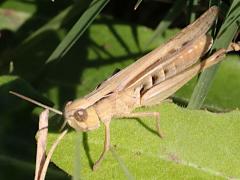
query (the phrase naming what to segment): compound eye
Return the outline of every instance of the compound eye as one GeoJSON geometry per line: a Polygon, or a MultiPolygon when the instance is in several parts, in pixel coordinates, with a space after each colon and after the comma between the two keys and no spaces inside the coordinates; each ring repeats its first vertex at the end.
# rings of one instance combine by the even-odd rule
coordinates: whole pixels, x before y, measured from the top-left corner
{"type": "Polygon", "coordinates": [[[74,118],[78,121],[81,122],[86,120],[88,116],[88,115],[85,109],[81,109],[77,110],[74,114],[74,118]]]}

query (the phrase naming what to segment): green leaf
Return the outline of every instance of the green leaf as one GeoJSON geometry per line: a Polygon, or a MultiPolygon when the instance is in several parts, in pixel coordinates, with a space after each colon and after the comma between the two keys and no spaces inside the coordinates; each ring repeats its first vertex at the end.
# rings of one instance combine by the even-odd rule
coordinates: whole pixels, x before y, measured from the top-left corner
{"type": "MultiPolygon", "coordinates": [[[[131,119],[113,120],[111,124],[111,143],[112,147],[116,153],[122,160],[127,168],[136,179],[183,179],[187,178],[212,179],[239,178],[240,174],[239,165],[240,167],[240,147],[239,143],[240,137],[238,131],[240,124],[240,111],[235,111],[224,114],[216,114],[205,111],[183,109],[173,104],[165,103],[161,105],[149,108],[143,108],[139,111],[156,111],[161,113],[161,128],[165,135],[163,139],[159,138],[156,133],[154,119],[144,119],[139,120],[131,119]]],[[[81,157],[81,174],[84,179],[124,179],[126,178],[121,168],[121,166],[110,151],[96,172],[91,171],[91,166],[98,158],[103,147],[104,131],[102,126],[100,129],[82,134],[82,143],[79,153],[81,157]]],[[[71,131],[63,140],[56,150],[52,159],[57,165],[69,174],[73,172],[74,151],[77,134],[75,131],[71,131]]],[[[55,140],[58,134],[50,133],[49,138],[49,146],[55,140]]]]}

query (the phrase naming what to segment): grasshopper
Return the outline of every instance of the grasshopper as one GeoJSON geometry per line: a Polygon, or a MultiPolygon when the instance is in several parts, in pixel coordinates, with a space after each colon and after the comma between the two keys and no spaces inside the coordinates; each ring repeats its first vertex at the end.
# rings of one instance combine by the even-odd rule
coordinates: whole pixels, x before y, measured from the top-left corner
{"type": "MultiPolygon", "coordinates": [[[[207,53],[211,47],[213,41],[211,36],[207,35],[207,32],[214,22],[218,15],[219,9],[214,6],[209,9],[194,22],[185,28],[173,38],[163,45],[157,48],[132,64],[114,75],[105,81],[91,93],[82,98],[73,101],[69,101],[66,105],[63,113],[59,111],[55,110],[55,112],[64,116],[65,122],[77,131],[91,131],[97,129],[102,122],[105,127],[105,138],[103,152],[93,166],[94,171],[103,160],[106,153],[110,148],[110,123],[112,118],[129,117],[139,117],[148,116],[153,117],[156,121],[156,128],[160,137],[164,137],[160,129],[160,116],[159,112],[132,112],[135,108],[143,106],[148,106],[160,103],[174,93],[197,74],[209,67],[219,62],[228,51],[233,50],[240,47],[237,43],[227,49],[221,49],[203,61],[198,61],[201,57],[207,53]]],[[[12,91],[11,93],[26,99],[26,97],[12,91]]],[[[51,108],[38,103],[42,107],[52,110],[51,108]]],[[[36,104],[36,101],[27,99],[36,104]]]]}

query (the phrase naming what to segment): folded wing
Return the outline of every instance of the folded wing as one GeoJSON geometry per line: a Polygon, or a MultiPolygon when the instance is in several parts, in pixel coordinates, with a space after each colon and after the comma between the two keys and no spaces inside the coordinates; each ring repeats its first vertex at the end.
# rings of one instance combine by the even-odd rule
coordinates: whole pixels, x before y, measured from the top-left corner
{"type": "Polygon", "coordinates": [[[119,92],[127,88],[137,86],[136,82],[140,83],[144,82],[146,77],[150,77],[152,72],[158,71],[158,69],[152,70],[152,66],[155,65],[160,67],[159,64],[170,64],[172,54],[178,53],[185,46],[186,48],[190,42],[194,39],[201,37],[206,33],[213,23],[216,18],[218,14],[218,7],[213,6],[194,22],[185,28],[173,38],[165,44],[157,48],[140,59],[134,63],[122,70],[101,84],[101,86],[85,97],[89,104],[90,105],[94,104],[95,102],[108,95],[115,92],[119,92]],[[148,75],[142,76],[147,67],[147,71],[148,75]]]}
{"type": "Polygon", "coordinates": [[[157,104],[159,103],[173,94],[197,74],[202,71],[219,62],[224,56],[226,52],[226,50],[225,49],[221,49],[215,53],[207,59],[194,65],[190,68],[189,68],[175,76],[172,77],[165,81],[154,86],[150,89],[143,93],[141,97],[141,105],[145,105],[145,106],[157,104]]]}

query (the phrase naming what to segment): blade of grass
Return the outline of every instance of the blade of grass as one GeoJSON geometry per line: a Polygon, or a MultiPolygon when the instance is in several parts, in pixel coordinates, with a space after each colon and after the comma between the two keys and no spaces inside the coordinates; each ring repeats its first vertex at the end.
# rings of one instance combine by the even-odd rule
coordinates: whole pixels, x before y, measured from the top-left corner
{"type": "Polygon", "coordinates": [[[130,180],[131,180],[135,179],[133,175],[132,175],[126,165],[125,165],[123,161],[117,154],[113,148],[110,148],[110,150],[113,156],[118,162],[127,179],[130,180]]]}
{"type": "MultiPolygon", "coordinates": [[[[228,12],[227,17],[222,25],[213,45],[212,50],[214,50],[222,48],[227,48],[230,42],[231,42],[235,35],[239,27],[240,15],[240,4],[239,0],[234,0],[228,12]]],[[[216,73],[219,66],[219,64],[216,65],[208,69],[202,73],[197,84],[194,89],[193,93],[190,99],[190,101],[188,105],[188,108],[193,109],[197,109],[201,107],[203,103],[213,81],[213,79],[216,73]]]]}
{"type": "Polygon", "coordinates": [[[145,47],[147,47],[152,43],[153,43],[155,39],[163,33],[171,24],[179,15],[181,13],[181,9],[185,6],[186,6],[186,1],[188,0],[177,0],[171,8],[163,19],[158,25],[154,33],[145,47]]]}
{"type": "Polygon", "coordinates": [[[189,21],[190,23],[194,22],[194,21],[196,18],[196,12],[193,11],[194,7],[196,7],[198,3],[198,1],[196,0],[190,0],[189,2],[188,0],[188,5],[189,9],[188,7],[189,12],[188,10],[189,14],[189,21]]]}
{"type": "Polygon", "coordinates": [[[134,7],[134,10],[138,10],[137,9],[141,3],[142,1],[143,0],[138,0],[134,7]]]}
{"type": "Polygon", "coordinates": [[[75,147],[75,152],[74,163],[73,161],[74,165],[74,170],[72,180],[79,180],[84,177],[81,176],[81,161],[80,154],[81,152],[80,147],[82,143],[83,145],[82,138],[82,133],[78,132],[77,133],[75,147]]]}
{"type": "Polygon", "coordinates": [[[90,5],[88,9],[85,11],[66,36],[63,40],[53,52],[48,59],[46,63],[48,63],[52,61],[60,58],[64,56],[74,44],[81,36],[96,17],[109,1],[110,0],[94,0],[90,5]]]}

